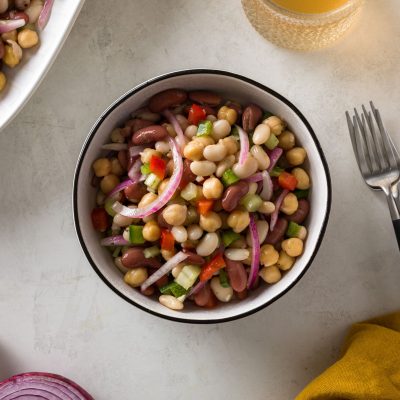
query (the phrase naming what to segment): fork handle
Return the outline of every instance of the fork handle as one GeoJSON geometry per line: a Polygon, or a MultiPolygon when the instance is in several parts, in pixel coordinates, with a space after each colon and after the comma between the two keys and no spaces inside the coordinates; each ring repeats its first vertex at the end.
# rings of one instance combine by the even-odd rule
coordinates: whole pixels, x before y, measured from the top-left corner
{"type": "Polygon", "coordinates": [[[390,212],[398,244],[400,250],[400,211],[398,205],[398,192],[397,192],[391,188],[392,190],[387,191],[386,193],[388,205],[390,212]]]}

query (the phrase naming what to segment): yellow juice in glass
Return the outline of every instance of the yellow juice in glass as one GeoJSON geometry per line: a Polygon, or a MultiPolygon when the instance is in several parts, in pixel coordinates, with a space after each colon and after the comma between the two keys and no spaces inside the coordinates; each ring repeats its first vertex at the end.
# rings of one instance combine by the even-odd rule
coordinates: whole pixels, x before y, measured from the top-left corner
{"type": "Polygon", "coordinates": [[[359,13],[364,0],[241,0],[244,10],[248,18],[257,31],[267,39],[276,44],[283,47],[300,50],[309,50],[322,48],[327,46],[343,35],[350,27],[359,13]]]}

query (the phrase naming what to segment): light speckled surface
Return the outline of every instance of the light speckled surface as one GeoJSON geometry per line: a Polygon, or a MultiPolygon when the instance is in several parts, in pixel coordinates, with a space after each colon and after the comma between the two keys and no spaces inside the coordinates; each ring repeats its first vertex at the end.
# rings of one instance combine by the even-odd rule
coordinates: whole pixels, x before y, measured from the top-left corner
{"type": "Polygon", "coordinates": [[[349,323],[399,308],[399,255],[384,198],[368,190],[361,180],[354,161],[343,114],[344,110],[372,98],[381,109],[396,142],[400,145],[398,108],[399,65],[400,11],[395,0],[369,2],[358,25],[351,35],[331,49],[316,53],[295,53],[274,47],[259,36],[245,19],[239,1],[151,1],[113,2],[113,10],[106,0],[87,0],[75,27],[46,79],[20,115],[0,134],[1,206],[0,213],[1,229],[0,332],[0,379],[27,370],[44,370],[62,374],[78,381],[97,399],[167,398],[178,399],[228,398],[233,399],[290,399],[313,377],[330,364],[339,355],[339,347],[349,323]],[[98,279],[86,260],[75,236],[71,212],[71,189],[75,162],[86,134],[98,115],[118,96],[141,81],[164,72],[189,67],[211,67],[237,72],[259,81],[282,93],[301,109],[318,135],[330,165],[333,183],[333,208],[325,239],[312,267],[296,287],[267,309],[245,319],[221,325],[197,326],[178,324],[158,319],[132,307],[114,294],[98,279]]]}

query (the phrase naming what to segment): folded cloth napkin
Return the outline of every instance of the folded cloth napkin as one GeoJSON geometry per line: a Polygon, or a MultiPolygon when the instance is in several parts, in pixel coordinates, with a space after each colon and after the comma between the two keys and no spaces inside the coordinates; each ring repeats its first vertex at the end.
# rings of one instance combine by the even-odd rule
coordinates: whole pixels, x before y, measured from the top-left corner
{"type": "Polygon", "coordinates": [[[379,400],[400,400],[400,313],[395,313],[353,325],[344,345],[342,358],[313,381],[297,396],[296,400],[379,400]]]}

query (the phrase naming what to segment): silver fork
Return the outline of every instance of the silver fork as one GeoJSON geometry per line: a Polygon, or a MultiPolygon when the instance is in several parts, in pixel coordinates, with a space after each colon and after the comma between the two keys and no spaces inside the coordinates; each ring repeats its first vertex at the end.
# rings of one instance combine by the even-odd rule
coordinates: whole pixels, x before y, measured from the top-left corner
{"type": "Polygon", "coordinates": [[[345,111],[352,144],[356,159],[361,173],[364,180],[369,187],[376,190],[382,190],[386,196],[398,244],[400,250],[400,205],[398,185],[400,178],[400,156],[392,140],[385,129],[379,112],[370,101],[371,111],[367,111],[363,104],[361,116],[354,107],[354,115],[351,119],[349,112],[345,111]]]}

